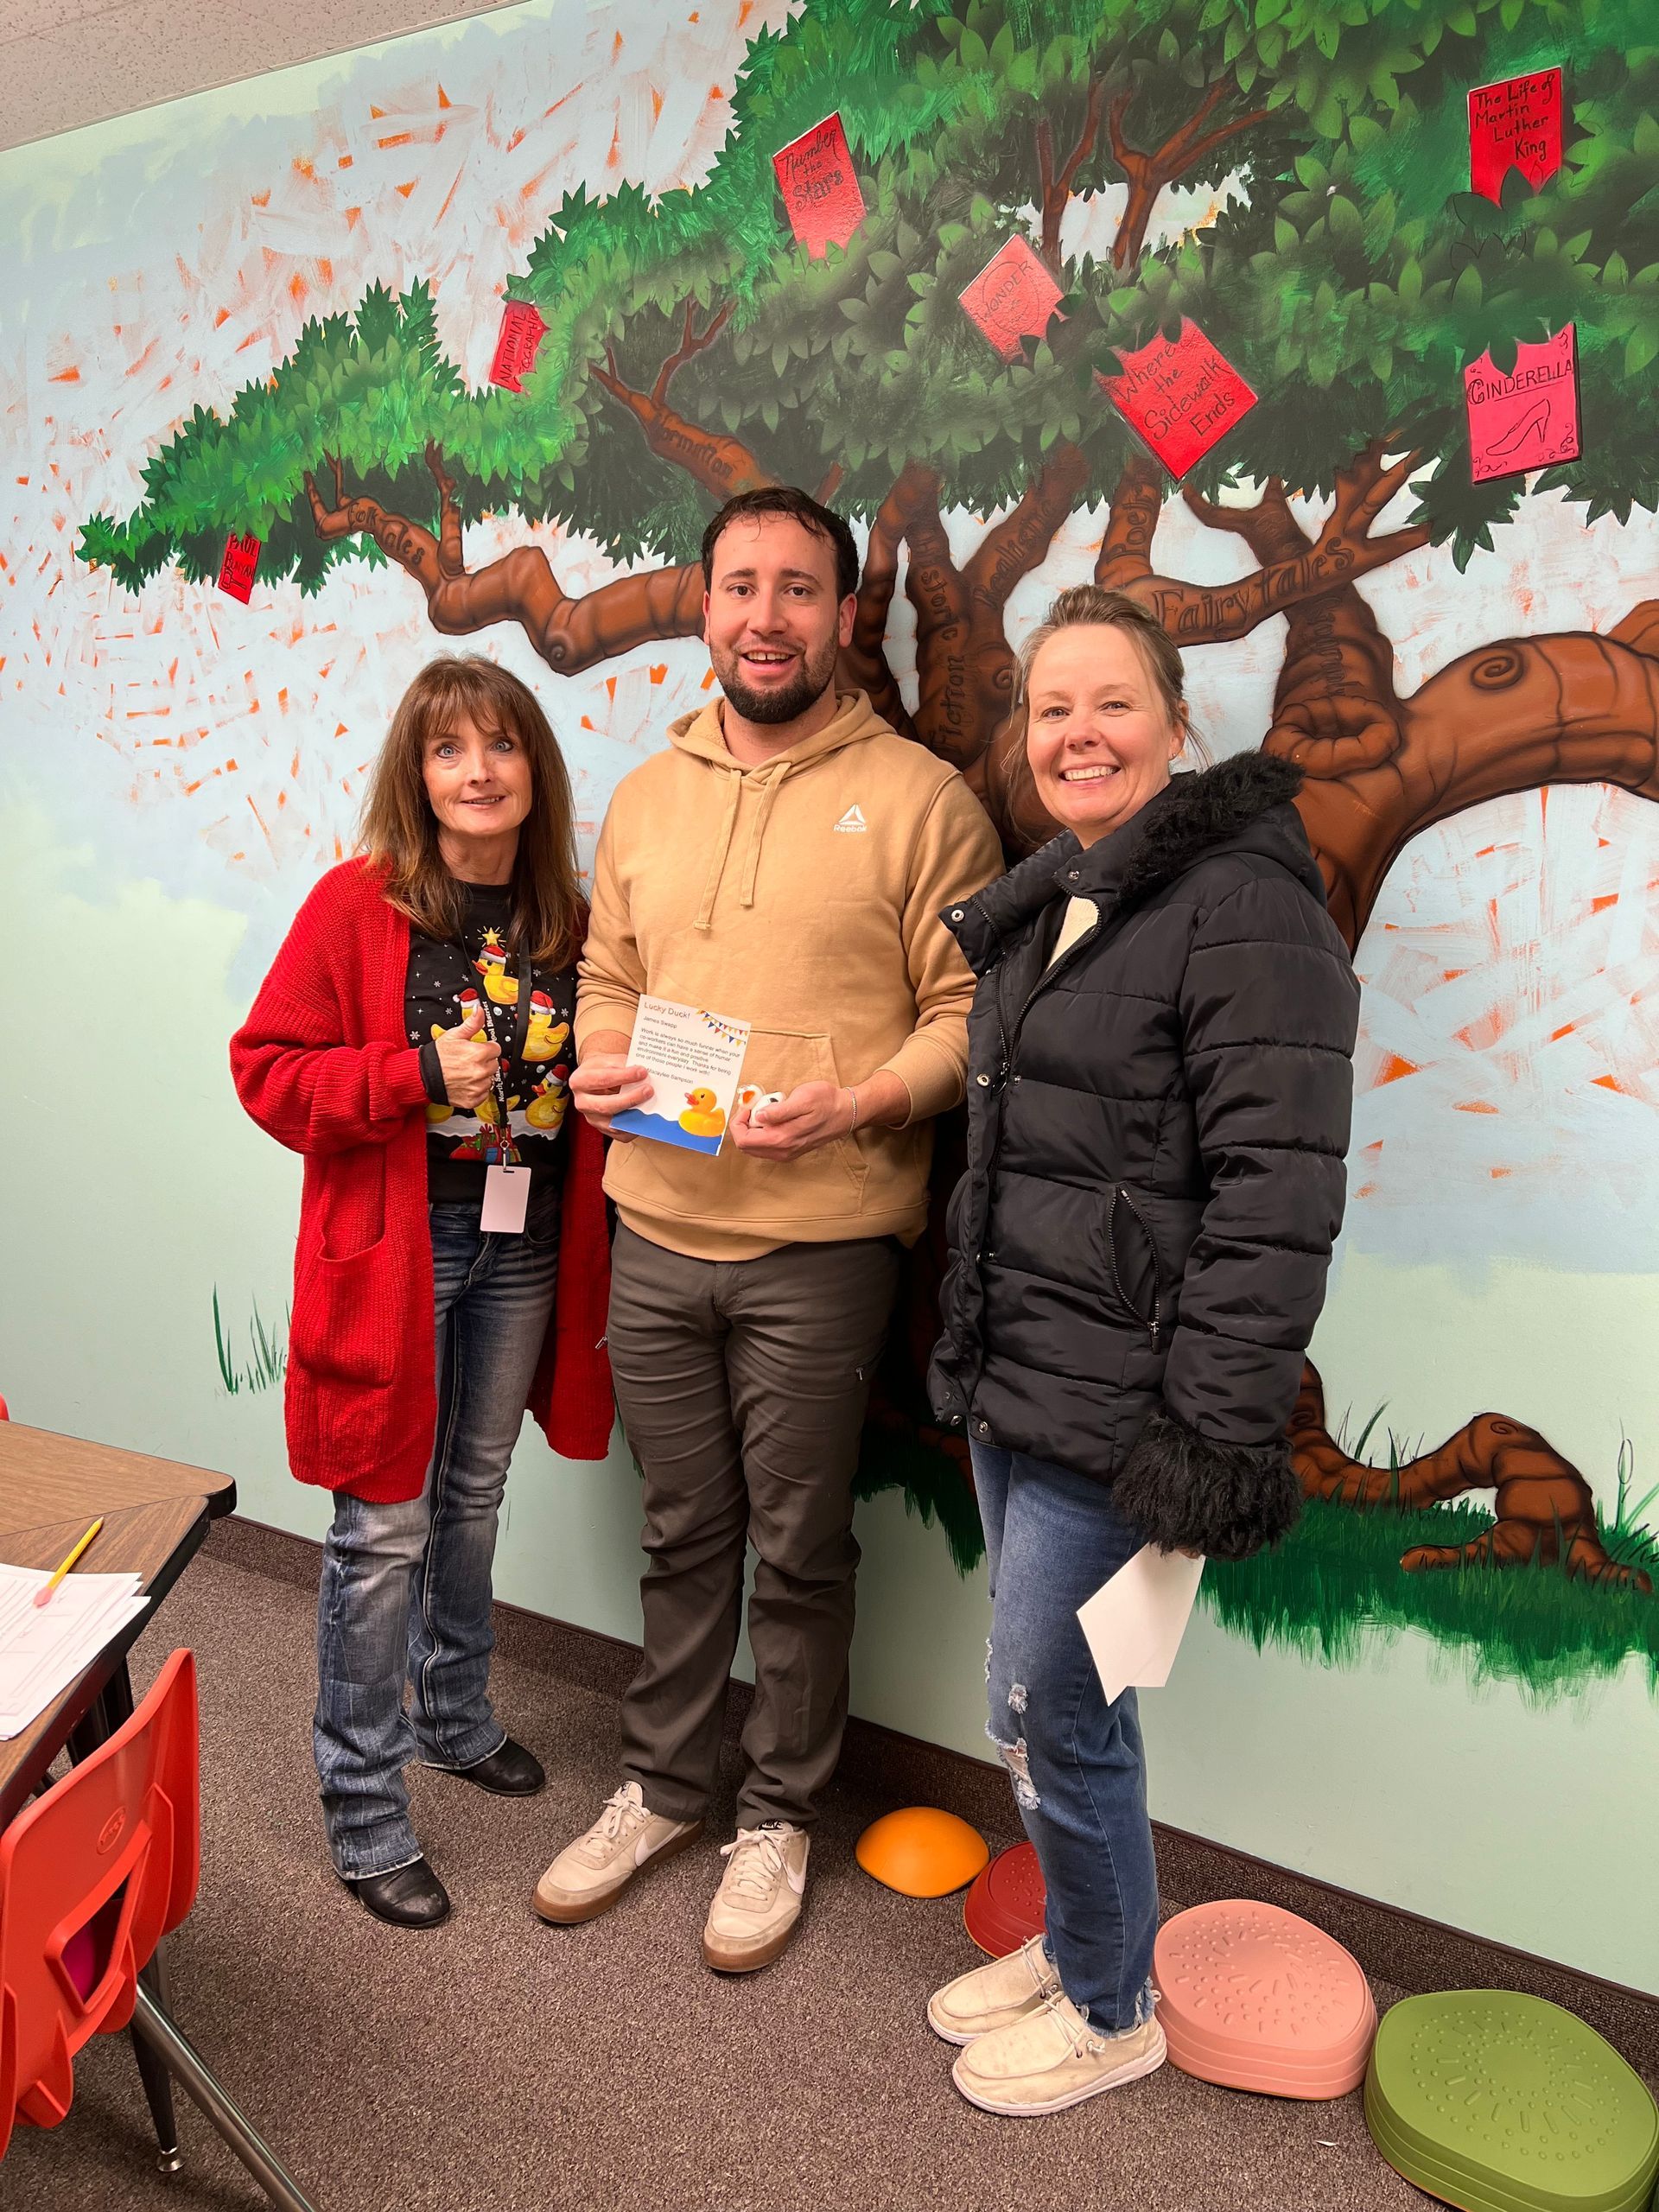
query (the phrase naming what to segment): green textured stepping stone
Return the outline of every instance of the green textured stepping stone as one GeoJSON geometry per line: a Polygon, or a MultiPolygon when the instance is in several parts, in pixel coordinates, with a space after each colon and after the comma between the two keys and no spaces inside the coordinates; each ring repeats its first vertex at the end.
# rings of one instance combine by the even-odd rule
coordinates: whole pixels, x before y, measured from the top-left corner
{"type": "Polygon", "coordinates": [[[1659,2108],[1642,2080],[1605,2041],[1572,2013],[1535,1997],[1505,1992],[1467,1991],[1421,1995],[1400,2001],[1384,2015],[1372,2051],[1363,2093],[1366,2123],[1381,2155],[1406,2179],[1463,2212],[1647,2212],[1659,2167],[1659,2108]]]}

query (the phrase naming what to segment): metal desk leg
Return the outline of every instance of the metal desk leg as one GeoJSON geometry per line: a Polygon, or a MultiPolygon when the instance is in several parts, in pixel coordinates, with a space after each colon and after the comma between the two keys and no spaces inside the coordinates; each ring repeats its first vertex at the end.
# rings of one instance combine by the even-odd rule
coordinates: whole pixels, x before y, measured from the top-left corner
{"type": "Polygon", "coordinates": [[[316,2212],[296,2183],[207,2069],[168,2014],[158,2008],[149,1993],[140,1984],[132,2026],[177,2077],[213,2126],[250,2171],[280,2212],[316,2212]]]}
{"type": "Polygon", "coordinates": [[[127,1660],[124,1657],[105,1687],[100,1700],[106,1718],[106,1732],[112,1733],[133,1716],[134,1702],[127,1660]]]}
{"type": "Polygon", "coordinates": [[[68,1744],[72,1763],[79,1764],[132,1716],[134,1703],[128,1666],[124,1657],[99,1696],[70,1735],[68,1744]]]}
{"type": "MultiPolygon", "coordinates": [[[[182,2164],[173,2101],[171,2076],[166,2063],[133,2024],[128,2029],[143,2089],[156,2129],[158,2146],[157,2169],[168,2176],[181,2171],[182,2164]]],[[[171,2001],[168,1974],[162,1950],[158,1948],[139,1979],[162,2012],[170,2012],[171,2001]]]]}

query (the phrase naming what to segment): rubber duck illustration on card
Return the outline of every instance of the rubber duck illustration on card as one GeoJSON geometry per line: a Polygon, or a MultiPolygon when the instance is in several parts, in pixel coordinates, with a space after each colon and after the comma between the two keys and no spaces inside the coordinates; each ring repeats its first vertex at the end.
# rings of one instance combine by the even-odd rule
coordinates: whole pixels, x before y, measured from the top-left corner
{"type": "Polygon", "coordinates": [[[719,1138],[726,1127],[726,1115],[718,1104],[715,1091],[701,1086],[685,1094],[688,1102],[678,1116],[678,1126],[693,1136],[719,1138]]]}

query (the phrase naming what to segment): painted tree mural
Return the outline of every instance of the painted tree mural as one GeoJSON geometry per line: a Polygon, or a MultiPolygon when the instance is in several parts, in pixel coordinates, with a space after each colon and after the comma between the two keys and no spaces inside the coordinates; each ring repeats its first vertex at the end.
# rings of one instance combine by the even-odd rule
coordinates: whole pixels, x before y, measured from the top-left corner
{"type": "MultiPolygon", "coordinates": [[[[1590,519],[1659,505],[1659,262],[1644,259],[1659,207],[1659,62],[1643,0],[810,0],[784,33],[753,43],[725,146],[703,184],[651,203],[636,188],[559,206],[511,289],[547,326],[521,392],[468,389],[438,344],[429,294],[369,291],[353,314],[313,323],[271,378],[209,401],[149,463],[138,510],[85,525],[79,551],[133,588],[168,563],[210,577],[232,530],[264,541],[261,572],[312,589],[341,560],[401,569],[445,638],[517,624],[556,676],[700,629],[696,539],[715,502],[772,479],[812,486],[869,531],[856,636],[846,667],[895,724],[964,770],[1014,853],[1048,834],[1026,774],[1006,608],[1076,508],[1103,512],[1095,578],[1150,601],[1188,652],[1285,618],[1286,647],[1264,747],[1304,766],[1300,806],[1340,927],[1357,946],[1391,864],[1417,833],[1486,799],[1556,784],[1601,783],[1659,798],[1659,601],[1636,606],[1610,632],[1494,638],[1403,695],[1363,580],[1426,544],[1449,544],[1459,567],[1494,557],[1491,530],[1529,499],[1562,494],[1590,519]],[[1259,402],[1178,487],[1105,400],[1098,376],[1188,317],[1255,388],[1259,402]],[[1471,482],[1461,372],[1489,349],[1497,369],[1569,323],[1576,326],[1584,457],[1530,476],[1471,482]],[[1469,88],[1560,65],[1567,84],[1565,163],[1535,191],[1512,168],[1496,202],[1469,193],[1469,88]],[[847,246],[814,258],[794,240],[773,181],[772,156],[834,110],[845,125],[868,213],[847,246]],[[1064,296],[1046,334],[1004,364],[961,310],[957,295],[1014,236],[1028,238],[1064,296]],[[488,513],[589,533],[634,572],[573,598],[540,543],[469,568],[466,527],[488,513]],[[1175,495],[1206,528],[1239,538],[1256,565],[1240,582],[1202,586],[1160,571],[1159,518],[1175,495]],[[899,577],[917,618],[918,702],[906,709],[883,649],[899,577]],[[1154,227],[1171,187],[1205,192],[1210,209],[1184,236],[1154,227]],[[953,558],[946,515],[994,516],[965,562],[953,558]],[[1116,215],[1086,254],[1067,248],[1082,202],[1116,215]]],[[[1310,1495],[1404,1507],[1496,1489],[1497,1524],[1453,1546],[1416,1546],[1403,1564],[1558,1560],[1588,1580],[1647,1589],[1647,1576],[1608,1555],[1584,1478],[1535,1430],[1492,1414],[1404,1467],[1369,1467],[1332,1439],[1311,1368],[1291,1434],[1310,1495]]]]}

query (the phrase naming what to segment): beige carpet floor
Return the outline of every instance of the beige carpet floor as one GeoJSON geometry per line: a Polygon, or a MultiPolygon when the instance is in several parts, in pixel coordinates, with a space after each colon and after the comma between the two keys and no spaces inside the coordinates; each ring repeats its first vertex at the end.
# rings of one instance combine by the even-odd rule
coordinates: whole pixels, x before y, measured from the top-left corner
{"type": "MultiPolygon", "coordinates": [[[[802,1933],[780,1963],[747,1980],[718,1980],[701,1966],[697,1936],[729,1825],[731,1780],[707,1838],[588,1929],[556,1931],[533,1918],[527,1896],[544,1863],[613,1786],[614,1711],[626,1654],[549,1664],[547,1635],[506,1620],[493,1683],[502,1718],[546,1760],[551,1785],[537,1801],[507,1804],[438,1776],[415,1777],[418,1828],[457,1908],[446,1928],[418,1936],[374,1923],[334,1881],[322,1846],[308,1742],[313,1688],[312,1598],[302,1586],[207,1554],[190,1567],[139,1653],[138,1688],[175,1643],[200,1656],[203,1733],[203,1877],[195,1910],[169,1946],[178,2021],[325,2212],[1351,2212],[1427,2203],[1377,2158],[1357,2096],[1311,2106],[1226,2093],[1170,2069],[1046,2120],[999,2120],[967,2107],[950,2085],[950,2051],[925,2030],[921,2009],[931,1988],[976,1961],[955,1900],[907,1902],[865,1878],[852,1856],[857,1834],[891,1803],[849,1762],[826,1806],[802,1933]]],[[[0,2205],[30,2212],[248,2212],[265,2201],[188,2101],[179,2097],[186,2172],[162,2179],[128,2041],[111,2036],[81,2055],[73,2111],[56,2132],[20,2127],[0,2172],[0,2205]]],[[[1016,1835],[1010,1807],[995,1847],[1016,1835]]]]}

